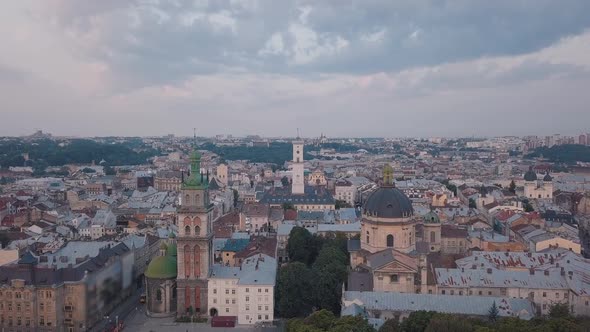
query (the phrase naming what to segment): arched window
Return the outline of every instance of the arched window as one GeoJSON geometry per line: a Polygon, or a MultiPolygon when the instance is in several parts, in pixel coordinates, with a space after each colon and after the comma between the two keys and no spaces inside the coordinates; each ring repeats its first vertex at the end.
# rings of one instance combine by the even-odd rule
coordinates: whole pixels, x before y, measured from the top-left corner
{"type": "Polygon", "coordinates": [[[156,299],[159,303],[160,302],[162,301],[162,292],[159,288],[156,292],[156,299]]]}
{"type": "Polygon", "coordinates": [[[189,246],[190,245],[185,245],[184,250],[184,265],[185,277],[188,278],[190,277],[191,265],[191,258],[190,260],[191,254],[191,250],[189,246]]]}
{"type": "Polygon", "coordinates": [[[198,236],[200,235],[200,228],[199,226],[195,226],[195,229],[194,234],[198,236]]]}
{"type": "Polygon", "coordinates": [[[436,241],[436,233],[433,231],[431,231],[430,234],[430,241],[431,243],[435,243],[436,241]]]}
{"type": "Polygon", "coordinates": [[[187,225],[185,227],[185,235],[189,235],[191,234],[190,227],[191,226],[187,225]]]}
{"type": "Polygon", "coordinates": [[[199,199],[200,201],[200,195],[198,194],[196,194],[194,198],[195,200],[194,199],[194,204],[197,206],[201,205],[200,204],[199,199]]]}
{"type": "Polygon", "coordinates": [[[369,232],[370,231],[366,231],[366,242],[368,245],[370,241],[369,232]]]}
{"type": "Polygon", "coordinates": [[[190,197],[187,193],[185,196],[185,198],[183,204],[184,205],[189,205],[190,203],[190,197]]]}
{"type": "Polygon", "coordinates": [[[200,260],[200,247],[197,245],[195,245],[194,250],[194,273],[195,277],[200,277],[200,265],[201,267],[200,260]]]}
{"type": "Polygon", "coordinates": [[[388,236],[387,234],[386,243],[387,247],[393,247],[394,245],[394,239],[393,235],[389,234],[388,236]]]}

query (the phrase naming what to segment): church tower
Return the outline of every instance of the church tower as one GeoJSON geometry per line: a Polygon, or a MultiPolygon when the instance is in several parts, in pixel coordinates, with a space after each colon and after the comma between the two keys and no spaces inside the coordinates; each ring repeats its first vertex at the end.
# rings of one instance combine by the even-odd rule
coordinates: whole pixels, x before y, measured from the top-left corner
{"type": "Polygon", "coordinates": [[[292,194],[296,195],[299,194],[304,194],[304,161],[303,157],[304,153],[303,151],[304,147],[304,141],[298,137],[293,143],[293,161],[292,168],[293,172],[292,187],[292,194]]]}
{"type": "Polygon", "coordinates": [[[212,230],[211,209],[208,192],[209,174],[201,172],[201,154],[195,149],[190,158],[191,164],[191,174],[182,185],[180,206],[177,211],[178,218],[177,257],[178,270],[177,279],[177,314],[180,316],[193,313],[207,315],[207,281],[213,260],[212,251],[212,230]]]}

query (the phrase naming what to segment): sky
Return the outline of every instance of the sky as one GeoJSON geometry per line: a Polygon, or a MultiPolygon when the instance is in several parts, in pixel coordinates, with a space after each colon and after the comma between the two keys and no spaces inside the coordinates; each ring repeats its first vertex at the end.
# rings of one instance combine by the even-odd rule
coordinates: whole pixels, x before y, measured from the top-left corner
{"type": "Polygon", "coordinates": [[[0,136],[29,134],[38,129],[57,135],[88,136],[120,136],[191,135],[195,127],[199,135],[230,134],[234,135],[295,136],[298,127],[303,137],[316,137],[323,133],[329,137],[434,137],[571,134],[590,131],[590,0],[316,0],[312,1],[264,0],[19,0],[0,3],[0,136]]]}

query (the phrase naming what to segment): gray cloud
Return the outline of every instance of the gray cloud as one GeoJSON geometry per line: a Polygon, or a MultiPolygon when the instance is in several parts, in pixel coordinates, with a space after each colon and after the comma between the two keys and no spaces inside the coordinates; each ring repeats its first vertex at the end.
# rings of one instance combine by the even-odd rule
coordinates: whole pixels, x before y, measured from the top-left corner
{"type": "Polygon", "coordinates": [[[582,90],[590,84],[590,15],[590,2],[581,0],[421,1],[352,0],[300,1],[249,0],[199,1],[108,0],[104,1],[24,0],[5,4],[0,14],[0,27],[9,33],[3,42],[5,51],[0,56],[0,113],[12,122],[6,134],[24,134],[37,127],[63,134],[138,135],[190,133],[196,125],[205,136],[219,133],[291,135],[294,127],[304,128],[305,135],[378,136],[411,136],[521,134],[585,131],[590,115],[586,106],[590,97],[582,90]],[[557,109],[561,113],[559,121],[551,120],[557,109]]]}

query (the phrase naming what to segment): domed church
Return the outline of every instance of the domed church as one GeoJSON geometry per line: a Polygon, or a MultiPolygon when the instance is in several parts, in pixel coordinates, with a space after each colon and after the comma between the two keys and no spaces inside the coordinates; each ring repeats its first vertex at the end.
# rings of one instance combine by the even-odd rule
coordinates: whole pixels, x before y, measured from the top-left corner
{"type": "Polygon", "coordinates": [[[148,315],[154,317],[160,317],[171,316],[176,313],[177,301],[176,279],[177,275],[177,249],[176,244],[170,241],[169,244],[162,242],[160,249],[160,255],[152,260],[145,271],[146,283],[146,309],[148,315]]]}
{"type": "Polygon", "coordinates": [[[404,193],[395,187],[392,166],[386,165],[383,170],[383,179],[378,189],[371,193],[364,204],[362,210],[361,233],[360,240],[349,240],[348,247],[353,271],[349,275],[346,290],[412,293],[416,292],[416,282],[419,271],[418,261],[415,257],[416,241],[416,221],[411,201],[404,193]]]}
{"type": "Polygon", "coordinates": [[[363,217],[361,223],[361,249],[374,253],[386,249],[391,248],[404,253],[408,253],[414,251],[416,246],[415,233],[415,226],[414,211],[410,199],[400,190],[395,187],[392,166],[386,165],[383,170],[383,180],[379,188],[372,193],[367,199],[363,207],[363,217]]]}

